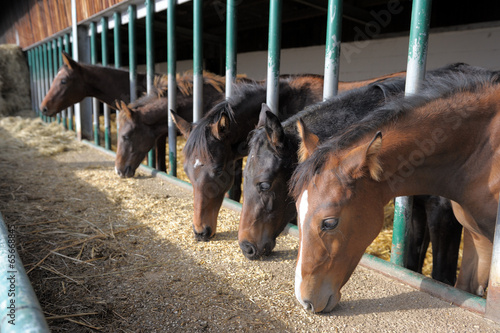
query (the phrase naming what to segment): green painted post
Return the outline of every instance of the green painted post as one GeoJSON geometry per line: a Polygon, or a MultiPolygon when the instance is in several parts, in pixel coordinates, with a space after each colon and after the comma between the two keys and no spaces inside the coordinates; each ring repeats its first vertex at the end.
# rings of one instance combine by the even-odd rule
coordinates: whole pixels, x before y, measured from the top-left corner
{"type": "Polygon", "coordinates": [[[230,98],[233,93],[233,86],[236,77],[237,55],[237,6],[234,0],[228,0],[226,8],[226,76],[225,93],[226,99],[230,98]]]}
{"type": "MultiPolygon", "coordinates": [[[[120,69],[121,67],[121,35],[120,31],[121,25],[121,15],[118,11],[113,14],[114,26],[114,62],[115,68],[120,69]]],[[[118,118],[119,110],[116,110],[115,116],[116,122],[116,126],[117,132],[118,134],[119,125],[118,118]]]]}
{"type": "Polygon", "coordinates": [[[323,94],[323,101],[336,95],[338,91],[339,71],[340,54],[342,22],[342,8],[343,0],[329,0],[328,6],[327,25],[327,32],[325,54],[324,83],[323,94]]]}
{"type": "MultiPolygon", "coordinates": [[[[152,90],[154,82],[154,33],[153,28],[154,4],[154,0],[145,0],[146,12],[146,52],[147,88],[148,95],[152,90]]],[[[148,152],[148,166],[155,168],[155,150],[153,149],[148,152]]]]}
{"type": "Polygon", "coordinates": [[[30,79],[30,90],[31,104],[32,110],[35,110],[34,95],[34,89],[33,70],[33,65],[32,54],[32,50],[28,50],[27,52],[28,64],[30,79]]]}
{"type": "Polygon", "coordinates": [[[203,0],[194,0],[193,3],[193,121],[196,122],[202,117],[203,111],[203,43],[202,39],[203,27],[203,0]]]}
{"type": "MultiPolygon", "coordinates": [[[[58,52],[58,64],[59,64],[58,68],[62,66],[63,66],[62,54],[63,48],[63,38],[61,35],[58,39],[58,47],[59,45],[58,52]]],[[[64,128],[67,129],[66,113],[67,111],[66,110],[62,110],[61,113],[60,118],[59,118],[62,123],[64,128]]]]}
{"type": "MultiPolygon", "coordinates": [[[[46,89],[47,93],[49,91],[52,80],[53,67],[52,58],[53,60],[52,49],[52,44],[49,40],[49,42],[47,42],[47,55],[46,53],[47,61],[47,70],[46,83],[47,81],[46,89]]],[[[52,118],[47,116],[46,120],[49,124],[52,120],[52,118]]]]}
{"type": "Polygon", "coordinates": [[[176,38],[175,30],[176,24],[176,0],[169,0],[167,10],[167,51],[168,73],[168,131],[169,153],[170,175],[176,177],[177,175],[177,155],[176,151],[177,139],[177,130],[175,124],[172,119],[170,111],[176,111],[176,38]]]}
{"type": "Polygon", "coordinates": [[[281,16],[282,0],[270,0],[269,25],[268,56],[267,83],[267,89],[266,102],[273,113],[278,114],[279,102],[279,85],[280,63],[281,26],[281,16]]]}
{"type": "MultiPolygon", "coordinates": [[[[108,47],[107,36],[109,26],[108,25],[108,21],[107,17],[101,17],[101,38],[102,60],[102,66],[108,66],[108,47]]],[[[110,110],[108,105],[104,103],[103,107],[104,115],[104,141],[106,149],[111,150],[111,144],[110,121],[110,110]]]]}
{"type": "MultiPolygon", "coordinates": [[[[59,66],[58,59],[59,59],[58,54],[58,40],[56,39],[54,39],[52,43],[53,45],[53,65],[52,82],[57,74],[59,66]]],[[[56,116],[57,121],[60,125],[61,121],[61,115],[58,113],[56,116]]]]}
{"type": "Polygon", "coordinates": [[[35,95],[36,101],[35,99],[36,108],[35,108],[37,116],[41,115],[40,114],[39,106],[40,104],[40,97],[42,93],[41,88],[40,62],[40,48],[42,47],[38,46],[40,47],[35,47],[34,52],[34,65],[35,73],[34,71],[35,83],[35,87],[36,97],[35,95]]]}
{"type": "MultiPolygon", "coordinates": [[[[100,133],[99,124],[99,103],[96,98],[92,98],[93,110],[92,109],[93,115],[93,125],[94,143],[99,146],[100,144],[99,131],[100,133]]],[[[91,64],[97,64],[97,31],[95,22],[90,22],[90,32],[91,64]]]]}
{"type": "Polygon", "coordinates": [[[136,48],[136,17],[137,17],[135,5],[130,5],[128,8],[129,21],[128,32],[129,58],[129,62],[130,96],[130,102],[137,100],[137,71],[136,48]]]}
{"type": "MultiPolygon", "coordinates": [[[[225,96],[228,100],[233,94],[234,83],[236,78],[237,54],[237,5],[235,0],[228,0],[226,7],[226,58],[225,89],[225,96]]],[[[228,193],[231,198],[233,194],[233,189],[231,188],[228,193]]]]}
{"type": "MultiPolygon", "coordinates": [[[[44,43],[43,46],[42,56],[43,60],[43,67],[42,65],[43,71],[42,77],[43,79],[43,90],[42,99],[47,94],[49,85],[48,64],[48,52],[47,43],[44,43]]],[[[47,117],[43,115],[42,116],[43,121],[47,122],[48,117],[47,117]]]]}
{"type": "MultiPolygon", "coordinates": [[[[67,126],[69,130],[73,130],[74,129],[73,122],[73,107],[69,107],[67,111],[68,111],[67,116],[67,126]]],[[[71,49],[70,45],[70,37],[69,33],[64,36],[65,46],[65,52],[69,54],[73,54],[71,52],[72,47],[71,49]]]]}
{"type": "MultiPolygon", "coordinates": [[[[418,92],[420,82],[424,79],[428,41],[430,17],[431,0],[415,0],[413,3],[409,43],[407,70],[407,75],[405,91],[406,96],[418,92]]],[[[397,197],[394,202],[395,208],[393,230],[393,237],[391,253],[391,262],[397,265],[404,266],[405,262],[407,242],[406,241],[407,225],[411,222],[412,216],[412,209],[413,197],[397,197]]]]}

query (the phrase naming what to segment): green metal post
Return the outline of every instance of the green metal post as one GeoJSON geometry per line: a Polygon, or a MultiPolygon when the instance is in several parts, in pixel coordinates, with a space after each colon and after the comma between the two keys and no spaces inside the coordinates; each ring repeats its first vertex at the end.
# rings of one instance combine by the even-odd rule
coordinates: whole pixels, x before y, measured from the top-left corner
{"type": "MultiPolygon", "coordinates": [[[[108,51],[107,34],[109,26],[108,25],[108,21],[107,17],[101,17],[101,37],[102,59],[102,66],[108,66],[108,51]]],[[[104,134],[105,148],[111,150],[111,144],[110,121],[110,110],[108,105],[104,103],[103,107],[104,115],[104,134]]]]}
{"type": "Polygon", "coordinates": [[[128,8],[129,21],[128,25],[128,32],[129,58],[129,62],[130,96],[130,102],[137,100],[137,71],[136,48],[136,15],[136,6],[131,4],[128,8]]]}
{"type": "Polygon", "coordinates": [[[30,77],[30,82],[31,104],[32,110],[35,110],[34,95],[34,89],[33,70],[33,65],[32,54],[32,50],[27,50],[28,65],[30,77]]]}
{"type": "Polygon", "coordinates": [[[237,56],[237,7],[235,0],[228,0],[226,8],[226,78],[225,93],[226,99],[231,98],[233,91],[233,85],[235,81],[236,76],[237,56]]]}
{"type": "MultiPolygon", "coordinates": [[[[58,59],[59,59],[58,54],[58,40],[56,39],[54,39],[52,43],[53,45],[53,66],[52,81],[53,81],[58,71],[59,66],[58,59]]],[[[61,121],[61,117],[59,113],[56,116],[57,122],[60,123],[61,121]]]]}
{"type": "MultiPolygon", "coordinates": [[[[418,91],[420,82],[424,79],[428,41],[430,17],[431,0],[415,0],[413,3],[409,43],[405,95],[411,95],[418,91]]],[[[407,225],[411,222],[412,216],[412,209],[413,197],[397,197],[394,202],[395,206],[392,247],[391,252],[391,262],[404,267],[405,262],[407,242],[406,241],[407,225]]]]}
{"type": "Polygon", "coordinates": [[[323,93],[323,101],[336,95],[338,91],[339,70],[341,38],[342,18],[342,8],[343,0],[329,0],[328,6],[327,25],[327,31],[325,55],[324,82],[323,93]]]}
{"type": "MultiPolygon", "coordinates": [[[[43,60],[43,72],[42,76],[43,80],[43,91],[42,98],[47,94],[49,85],[48,64],[48,52],[47,43],[44,43],[43,46],[42,56],[43,60]]],[[[42,119],[46,122],[48,118],[48,117],[42,115],[42,119]]]]}
{"type": "MultiPolygon", "coordinates": [[[[53,69],[53,65],[52,61],[53,57],[52,52],[52,44],[49,40],[49,42],[47,42],[47,66],[48,64],[47,71],[47,79],[46,77],[47,87],[46,85],[47,92],[49,91],[51,83],[52,83],[53,75],[52,77],[53,69]]],[[[52,121],[51,117],[46,116],[46,121],[50,123],[52,121]]]]}
{"type": "Polygon", "coordinates": [[[202,39],[203,27],[203,14],[202,10],[203,4],[203,0],[194,0],[193,3],[193,121],[196,122],[202,117],[203,111],[203,43],[202,39]]]}
{"type": "MultiPolygon", "coordinates": [[[[146,55],[147,85],[147,89],[148,95],[152,90],[154,82],[154,30],[153,22],[154,10],[154,0],[146,0],[145,4],[146,8],[146,55]]],[[[153,149],[148,152],[148,166],[155,168],[155,150],[153,149]]]]}
{"type": "Polygon", "coordinates": [[[280,63],[281,26],[281,16],[282,0],[270,0],[269,25],[268,56],[267,83],[267,89],[266,102],[273,113],[278,114],[279,102],[279,85],[280,63]]]}
{"type": "Polygon", "coordinates": [[[176,38],[175,30],[176,24],[176,0],[169,0],[167,10],[167,42],[168,82],[168,131],[169,153],[170,175],[176,177],[177,175],[177,156],[176,152],[177,138],[177,130],[175,124],[172,119],[170,111],[176,111],[176,38]]]}
{"type": "MultiPolygon", "coordinates": [[[[237,5],[235,0],[228,0],[226,7],[226,65],[225,81],[225,96],[228,100],[233,94],[234,83],[236,78],[237,54],[237,5]]],[[[231,198],[233,194],[233,188],[231,188],[228,193],[231,198]]]]}
{"type": "Polygon", "coordinates": [[[41,118],[41,113],[39,107],[40,104],[43,98],[43,47],[39,45],[37,53],[37,87],[38,85],[37,94],[38,99],[37,102],[37,106],[38,114],[41,118]]]}
{"type": "MultiPolygon", "coordinates": [[[[121,15],[118,11],[113,14],[114,24],[114,64],[117,69],[121,68],[121,36],[120,32],[121,24],[121,15]]],[[[117,134],[118,132],[119,127],[118,116],[119,112],[120,111],[116,110],[116,120],[117,134]]]]}
{"type": "MultiPolygon", "coordinates": [[[[62,56],[63,46],[63,38],[61,35],[58,39],[58,47],[59,45],[58,52],[58,64],[59,64],[58,68],[62,66],[63,64],[62,56]]],[[[66,110],[62,110],[59,118],[63,125],[66,130],[67,128],[66,113],[67,111],[66,110]]]]}
{"type": "MultiPolygon", "coordinates": [[[[99,124],[99,104],[98,99],[94,98],[92,99],[93,103],[93,125],[94,143],[99,146],[100,144],[99,131],[100,133],[99,124]]],[[[96,42],[97,34],[96,23],[91,21],[90,26],[90,37],[91,59],[91,64],[97,64],[97,40],[96,42]]]]}
{"type": "MultiPolygon", "coordinates": [[[[73,109],[71,106],[67,111],[67,126],[69,130],[73,130],[74,129],[73,122],[73,109]]],[[[67,34],[64,36],[65,46],[65,52],[69,54],[71,54],[70,40],[70,36],[71,35],[67,34]]]]}

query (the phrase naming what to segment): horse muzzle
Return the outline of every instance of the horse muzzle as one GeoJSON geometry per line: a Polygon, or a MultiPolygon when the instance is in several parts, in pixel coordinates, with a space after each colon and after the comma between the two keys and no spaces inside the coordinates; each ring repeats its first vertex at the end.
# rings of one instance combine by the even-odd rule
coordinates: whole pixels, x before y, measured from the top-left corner
{"type": "Polygon", "coordinates": [[[264,246],[259,248],[258,246],[250,242],[245,240],[245,241],[240,242],[240,248],[247,259],[251,260],[255,260],[261,258],[262,256],[266,256],[270,255],[275,246],[275,241],[272,241],[266,242],[264,246]]]}
{"type": "Polygon", "coordinates": [[[122,169],[115,166],[115,171],[117,174],[118,175],[123,178],[130,178],[134,176],[135,172],[135,170],[130,166],[126,166],[122,171],[122,169]]]}
{"type": "Polygon", "coordinates": [[[202,232],[197,232],[193,224],[193,230],[195,238],[198,241],[209,241],[214,235],[212,232],[212,228],[208,226],[204,227],[204,228],[202,232]]]}

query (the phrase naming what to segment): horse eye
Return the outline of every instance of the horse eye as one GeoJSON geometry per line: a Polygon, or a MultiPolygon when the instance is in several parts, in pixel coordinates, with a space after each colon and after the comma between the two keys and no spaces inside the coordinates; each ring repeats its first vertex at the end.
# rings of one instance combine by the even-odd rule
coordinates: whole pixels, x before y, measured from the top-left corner
{"type": "Polygon", "coordinates": [[[123,140],[127,141],[131,139],[130,138],[128,135],[124,135],[122,136],[123,140]]]}
{"type": "Polygon", "coordinates": [[[328,219],[324,219],[321,223],[321,230],[324,231],[332,230],[336,228],[338,226],[339,220],[338,218],[326,218],[328,219]]]}
{"type": "Polygon", "coordinates": [[[62,79],[61,82],[61,84],[66,84],[66,79],[62,79]]]}
{"type": "Polygon", "coordinates": [[[215,170],[213,171],[215,176],[219,177],[220,176],[223,174],[223,168],[221,167],[217,167],[213,169],[215,170]]]}
{"type": "Polygon", "coordinates": [[[271,187],[271,184],[268,182],[260,182],[259,184],[258,182],[258,187],[260,192],[264,192],[268,191],[271,187]]]}

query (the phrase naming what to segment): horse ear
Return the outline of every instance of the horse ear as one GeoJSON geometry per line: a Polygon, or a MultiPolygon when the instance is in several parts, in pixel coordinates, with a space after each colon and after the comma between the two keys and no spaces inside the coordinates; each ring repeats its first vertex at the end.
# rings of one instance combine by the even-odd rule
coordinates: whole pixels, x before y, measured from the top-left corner
{"type": "Polygon", "coordinates": [[[78,67],[78,63],[71,58],[68,53],[67,53],[63,51],[62,54],[62,58],[64,63],[69,69],[73,69],[73,70],[78,67]]]}
{"type": "Polygon", "coordinates": [[[360,178],[365,175],[365,170],[368,170],[370,177],[379,182],[381,179],[383,169],[379,160],[378,155],[382,146],[382,136],[381,132],[377,132],[373,139],[368,143],[353,149],[346,157],[344,161],[344,168],[347,169],[349,175],[354,179],[360,178]]]}
{"type": "Polygon", "coordinates": [[[175,124],[179,130],[186,139],[188,138],[193,127],[193,125],[192,124],[181,117],[174,111],[170,109],[171,116],[175,124]]]}
{"type": "Polygon", "coordinates": [[[267,104],[263,103],[262,102],[261,109],[259,116],[259,120],[257,126],[258,127],[262,127],[265,125],[266,121],[266,112],[270,111],[271,113],[271,110],[267,104]]]}
{"type": "Polygon", "coordinates": [[[120,101],[116,100],[115,102],[118,110],[124,114],[128,119],[132,119],[134,115],[133,111],[130,109],[124,101],[120,101]]]}
{"type": "Polygon", "coordinates": [[[301,118],[297,122],[297,126],[300,137],[301,137],[301,141],[298,154],[299,156],[299,161],[302,162],[307,159],[311,155],[318,145],[319,141],[318,137],[308,129],[301,118]]]}
{"type": "Polygon", "coordinates": [[[219,140],[223,140],[229,133],[230,123],[230,114],[232,115],[233,112],[231,107],[228,103],[227,108],[226,108],[222,111],[218,120],[213,124],[211,126],[213,136],[219,140]]]}
{"type": "Polygon", "coordinates": [[[266,131],[268,141],[272,145],[276,152],[280,152],[284,147],[284,131],[282,127],[278,117],[273,113],[269,110],[270,111],[265,111],[265,122],[264,127],[266,131]]]}

